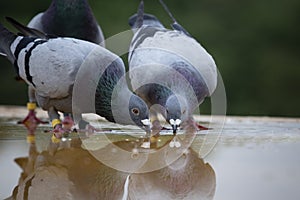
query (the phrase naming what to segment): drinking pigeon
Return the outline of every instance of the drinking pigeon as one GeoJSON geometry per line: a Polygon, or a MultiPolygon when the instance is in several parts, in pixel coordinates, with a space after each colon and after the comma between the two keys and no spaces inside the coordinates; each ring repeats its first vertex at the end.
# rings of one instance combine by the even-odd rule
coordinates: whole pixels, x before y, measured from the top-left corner
{"type": "MultiPolygon", "coordinates": [[[[31,33],[33,36],[18,36],[12,33],[0,24],[0,46],[4,51],[9,61],[14,64],[17,73],[27,84],[34,88],[37,101],[40,107],[47,111],[53,126],[56,138],[61,138],[64,131],[61,123],[59,119],[58,111],[68,113],[72,113],[72,104],[73,88],[78,71],[83,68],[87,70],[93,69],[93,77],[84,77],[89,80],[97,86],[93,96],[81,96],[78,98],[87,99],[94,99],[94,105],[90,105],[94,108],[96,114],[104,117],[109,121],[127,125],[127,124],[136,125],[144,129],[148,129],[148,124],[144,122],[148,120],[148,108],[144,101],[129,90],[125,78],[125,69],[123,61],[116,55],[102,47],[93,43],[73,38],[54,37],[46,35],[40,36],[42,33],[34,29],[23,26],[23,32],[31,33]],[[114,89],[118,86],[116,93],[114,89]]],[[[83,90],[89,90],[90,86],[81,84],[83,90]]],[[[80,108],[83,114],[85,108],[80,108]]]]}
{"type": "MultiPolygon", "coordinates": [[[[155,109],[150,109],[151,119],[157,120],[156,113],[160,113],[172,127],[174,135],[182,123],[192,118],[193,111],[208,97],[214,92],[217,84],[217,74],[216,65],[211,55],[180,25],[174,19],[173,30],[166,29],[160,21],[154,15],[148,14],[144,14],[143,7],[143,0],[141,2],[137,13],[129,18],[129,23],[134,33],[131,43],[128,58],[131,83],[133,88],[139,96],[143,98],[148,105],[148,107],[155,106],[155,109]]],[[[191,120],[199,129],[208,129],[199,125],[193,120],[191,120]]]]}

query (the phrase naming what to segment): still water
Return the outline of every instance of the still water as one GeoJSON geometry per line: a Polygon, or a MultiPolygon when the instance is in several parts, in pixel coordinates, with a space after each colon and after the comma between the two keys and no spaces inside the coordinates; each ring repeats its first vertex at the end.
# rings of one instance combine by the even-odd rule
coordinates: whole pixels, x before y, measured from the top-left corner
{"type": "MultiPolygon", "coordinates": [[[[288,199],[295,200],[300,198],[300,119],[226,117],[223,128],[223,118],[217,116],[211,125],[212,130],[205,132],[199,132],[187,148],[183,148],[186,139],[183,133],[177,137],[182,141],[183,146],[178,148],[170,148],[168,142],[172,139],[169,133],[163,133],[157,140],[156,147],[149,150],[139,148],[141,140],[142,132],[134,127],[121,127],[98,119],[97,123],[100,123],[105,132],[100,133],[90,136],[83,134],[72,133],[66,141],[56,144],[50,142],[51,134],[44,132],[49,129],[49,125],[40,125],[36,131],[36,138],[34,143],[27,143],[26,138],[27,132],[23,126],[15,123],[25,114],[23,109],[4,111],[11,114],[0,114],[0,199],[4,199],[13,195],[19,199],[51,199],[56,198],[67,199],[189,199],[244,200],[288,199]]],[[[197,120],[206,123],[210,121],[210,117],[197,117],[197,120]]],[[[43,113],[38,113],[39,116],[45,117],[43,113]]]]}

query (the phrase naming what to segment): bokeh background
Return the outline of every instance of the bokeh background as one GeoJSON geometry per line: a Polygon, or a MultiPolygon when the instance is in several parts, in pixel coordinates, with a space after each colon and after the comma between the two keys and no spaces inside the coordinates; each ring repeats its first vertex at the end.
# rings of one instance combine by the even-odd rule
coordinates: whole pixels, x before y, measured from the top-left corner
{"type": "MultiPolygon", "coordinates": [[[[226,112],[230,115],[255,115],[300,117],[300,53],[299,49],[300,43],[300,0],[294,0],[186,0],[164,0],[177,19],[214,57],[225,84],[228,104],[226,112]]],[[[129,29],[127,22],[129,16],[135,13],[139,0],[88,0],[103,31],[106,38],[129,29]]],[[[0,105],[25,105],[27,101],[27,88],[26,84],[14,81],[14,70],[11,65],[5,58],[0,57],[0,105]]],[[[0,0],[0,22],[12,29],[5,21],[4,16],[10,16],[26,24],[36,14],[46,9],[52,0],[0,0]]],[[[145,0],[145,11],[156,15],[165,25],[169,25],[171,21],[160,5],[158,0],[145,0]]]]}

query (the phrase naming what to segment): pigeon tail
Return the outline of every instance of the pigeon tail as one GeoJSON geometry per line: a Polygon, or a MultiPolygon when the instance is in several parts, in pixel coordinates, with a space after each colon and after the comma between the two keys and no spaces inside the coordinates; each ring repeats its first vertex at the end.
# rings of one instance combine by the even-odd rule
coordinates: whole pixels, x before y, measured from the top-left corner
{"type": "Polygon", "coordinates": [[[2,55],[6,55],[9,60],[13,63],[14,62],[14,58],[13,54],[10,49],[10,47],[13,42],[16,38],[17,36],[11,32],[7,29],[0,23],[0,54],[2,55]]]}
{"type": "Polygon", "coordinates": [[[36,29],[30,28],[20,23],[14,19],[10,17],[6,17],[6,20],[12,25],[25,36],[37,37],[40,38],[44,39],[48,39],[49,37],[48,35],[36,29]]]}
{"type": "Polygon", "coordinates": [[[174,30],[180,31],[187,35],[187,36],[191,37],[191,36],[177,21],[173,15],[170,11],[166,4],[162,1],[164,0],[159,0],[161,4],[172,20],[174,22],[171,25],[174,30]]]}
{"type": "Polygon", "coordinates": [[[144,12],[144,4],[143,0],[141,0],[140,4],[138,8],[137,17],[136,24],[137,22],[137,28],[141,28],[143,24],[144,12]]]}
{"type": "Polygon", "coordinates": [[[136,31],[136,29],[138,29],[142,27],[143,25],[148,26],[160,28],[164,28],[164,27],[160,21],[156,18],[156,16],[150,14],[144,13],[144,4],[143,0],[141,0],[141,1],[138,8],[137,13],[133,15],[129,18],[128,22],[131,28],[136,31]]]}

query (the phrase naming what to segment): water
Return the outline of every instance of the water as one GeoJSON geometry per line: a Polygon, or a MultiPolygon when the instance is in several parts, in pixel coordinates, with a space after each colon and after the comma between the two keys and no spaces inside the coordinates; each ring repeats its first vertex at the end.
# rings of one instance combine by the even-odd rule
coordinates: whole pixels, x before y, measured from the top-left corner
{"type": "MultiPolygon", "coordinates": [[[[92,199],[96,197],[100,199],[121,199],[127,195],[137,198],[149,199],[170,198],[170,193],[176,195],[171,198],[201,199],[231,200],[270,199],[279,200],[284,199],[295,200],[300,198],[300,155],[300,119],[227,117],[225,125],[222,130],[222,117],[216,117],[211,125],[213,129],[207,132],[199,132],[188,151],[184,148],[169,148],[168,141],[172,138],[167,132],[157,140],[157,149],[146,150],[139,148],[142,138],[143,132],[134,127],[123,127],[103,121],[98,122],[106,130],[106,134],[100,133],[87,138],[85,134],[71,134],[70,139],[58,145],[50,142],[50,134],[43,131],[50,129],[48,125],[39,126],[36,132],[36,143],[32,144],[26,142],[26,129],[16,123],[25,112],[17,108],[18,112],[5,111],[11,115],[0,113],[0,168],[1,172],[0,185],[0,199],[4,199],[12,195],[13,189],[17,186],[19,181],[18,197],[23,200],[26,196],[30,199],[53,199],[53,197],[79,199],[92,199]],[[21,157],[30,159],[17,159],[23,170],[17,165],[14,160],[21,157]],[[217,137],[219,142],[214,146],[217,137]],[[223,131],[219,138],[219,130],[223,131]],[[131,174],[131,171],[135,171],[139,173],[131,174]],[[203,159],[198,158],[199,154],[203,159]],[[191,193],[196,193],[195,197],[191,193]]],[[[206,122],[210,121],[210,117],[196,117],[201,121],[206,122]]],[[[185,135],[180,133],[179,137],[184,147],[185,135]]],[[[38,115],[44,117],[44,113],[38,115]]]]}

